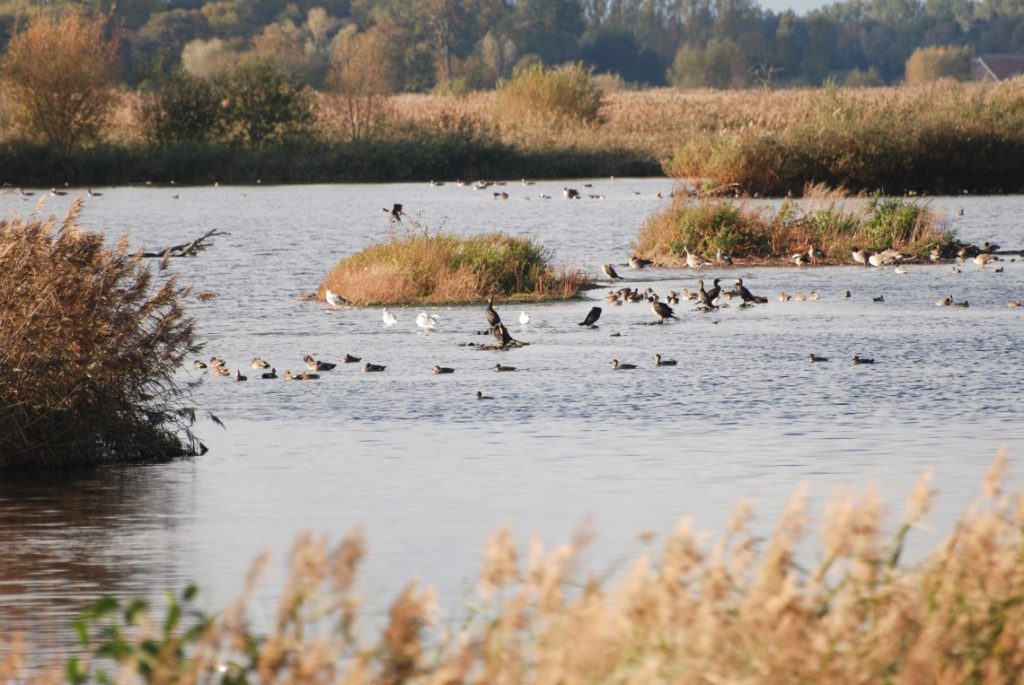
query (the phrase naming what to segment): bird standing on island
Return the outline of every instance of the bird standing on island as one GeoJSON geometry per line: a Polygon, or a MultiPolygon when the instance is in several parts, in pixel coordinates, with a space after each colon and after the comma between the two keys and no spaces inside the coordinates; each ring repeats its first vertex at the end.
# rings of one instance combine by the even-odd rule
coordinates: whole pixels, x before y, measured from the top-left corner
{"type": "Polygon", "coordinates": [[[674,314],[674,310],[666,303],[655,300],[651,302],[652,310],[659,319],[658,323],[664,323],[665,319],[670,318],[678,320],[678,318],[674,314]]]}
{"type": "Polygon", "coordinates": [[[487,302],[487,306],[485,309],[485,313],[489,326],[492,328],[501,323],[501,318],[500,316],[493,307],[493,294],[489,294],[487,302]]]}
{"type": "Polygon", "coordinates": [[[597,328],[596,323],[600,318],[602,311],[601,307],[594,306],[590,310],[583,321],[576,325],[585,326],[592,328],[597,328]]]}
{"type": "Polygon", "coordinates": [[[618,275],[612,264],[607,263],[602,265],[602,269],[605,275],[609,278],[613,280],[621,279],[622,277],[618,275]]]}
{"type": "Polygon", "coordinates": [[[329,289],[325,290],[325,300],[332,309],[337,309],[343,305],[348,303],[347,299],[329,289]]]}

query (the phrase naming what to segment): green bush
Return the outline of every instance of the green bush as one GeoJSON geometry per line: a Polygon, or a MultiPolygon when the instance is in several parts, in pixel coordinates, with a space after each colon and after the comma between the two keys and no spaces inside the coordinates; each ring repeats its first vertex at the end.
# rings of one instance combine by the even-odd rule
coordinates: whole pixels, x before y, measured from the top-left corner
{"type": "Polygon", "coordinates": [[[188,142],[205,142],[219,138],[224,126],[221,105],[222,96],[217,86],[208,79],[195,76],[183,70],[179,70],[160,84],[159,88],[145,98],[142,110],[143,124],[149,139],[160,145],[188,142]]]}
{"type": "Polygon", "coordinates": [[[565,125],[582,123],[589,124],[598,123],[603,96],[602,90],[593,80],[589,70],[580,63],[566,65],[550,70],[537,62],[519,70],[511,80],[500,80],[497,85],[497,110],[499,117],[507,122],[518,123],[541,123],[565,125]]]}
{"type": "Polygon", "coordinates": [[[309,89],[268,61],[258,61],[244,64],[219,76],[215,81],[223,94],[223,113],[225,130],[229,139],[255,146],[296,138],[308,133],[313,122],[312,95],[309,89]]]}

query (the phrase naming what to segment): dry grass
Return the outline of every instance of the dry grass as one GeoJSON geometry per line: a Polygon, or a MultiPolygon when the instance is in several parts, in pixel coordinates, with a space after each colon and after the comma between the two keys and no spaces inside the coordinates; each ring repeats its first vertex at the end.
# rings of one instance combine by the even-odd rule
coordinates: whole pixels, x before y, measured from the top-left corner
{"type": "Polygon", "coordinates": [[[923,203],[896,198],[852,197],[817,186],[807,188],[805,202],[784,201],[774,210],[767,205],[727,199],[677,197],[670,208],[650,218],[640,230],[634,245],[637,254],[667,267],[685,264],[685,249],[711,260],[719,250],[756,264],[788,261],[793,254],[815,248],[825,254],[818,263],[848,263],[852,247],[865,248],[875,252],[893,248],[908,256],[925,257],[933,247],[947,248],[953,239],[940,218],[923,203]]]}
{"type": "Polygon", "coordinates": [[[318,294],[321,298],[327,289],[340,293],[357,305],[396,304],[454,304],[479,302],[491,294],[501,298],[528,300],[564,299],[574,297],[590,280],[576,269],[552,267],[547,251],[533,240],[498,234],[461,238],[451,234],[410,231],[390,237],[342,260],[321,283],[318,294]]]}
{"type": "MultiPolygon", "coordinates": [[[[574,565],[589,536],[581,534],[570,544],[546,549],[536,537],[521,547],[509,528],[494,532],[485,549],[474,612],[456,626],[439,626],[433,592],[410,583],[395,600],[377,637],[363,640],[354,581],[366,548],[359,529],[333,547],[325,539],[303,535],[292,550],[290,574],[270,634],[254,635],[245,614],[263,558],[253,567],[245,594],[217,617],[189,614],[192,590],[186,591],[163,621],[149,615],[144,604],[103,599],[80,621],[85,647],[99,655],[117,653],[119,682],[181,683],[237,682],[456,685],[730,683],[1017,683],[1024,671],[1024,494],[1003,492],[1004,455],[999,455],[986,475],[980,500],[966,511],[949,536],[918,562],[906,565],[901,559],[906,537],[921,525],[932,501],[931,472],[926,471],[911,492],[894,535],[885,532],[885,511],[876,491],[837,491],[826,504],[810,567],[797,562],[807,556],[808,492],[799,487],[767,541],[750,532],[751,507],[742,503],[718,539],[695,532],[692,519],[682,518],[657,553],[642,553],[616,581],[580,578],[574,565]]],[[[0,665],[0,681],[14,682],[25,646],[15,637],[3,636],[8,657],[0,665]]],[[[95,679],[104,667],[102,661],[72,661],[65,672],[95,679]]]]}
{"type": "Polygon", "coordinates": [[[101,234],[80,230],[76,222],[82,204],[77,200],[62,221],[40,218],[0,220],[0,467],[23,466],[69,467],[95,463],[151,461],[191,453],[200,448],[189,429],[196,417],[183,403],[187,390],[176,385],[174,376],[184,358],[195,352],[192,321],[186,317],[179,302],[188,292],[177,286],[174,278],[158,277],[138,256],[128,253],[125,239],[114,249],[105,248],[101,234]]]}

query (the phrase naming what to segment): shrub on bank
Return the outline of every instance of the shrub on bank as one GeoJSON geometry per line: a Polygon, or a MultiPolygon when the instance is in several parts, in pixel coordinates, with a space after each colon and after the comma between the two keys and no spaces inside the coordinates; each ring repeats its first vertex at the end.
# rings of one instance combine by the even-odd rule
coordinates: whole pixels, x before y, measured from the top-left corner
{"type": "Polygon", "coordinates": [[[512,79],[498,81],[496,109],[500,119],[514,125],[545,124],[567,125],[576,124],[589,124],[598,122],[604,92],[593,80],[588,69],[581,64],[571,64],[556,68],[547,68],[537,62],[520,69],[512,79]]]}
{"type": "MultiPolygon", "coordinates": [[[[807,551],[808,495],[805,487],[797,490],[768,540],[750,530],[750,505],[740,504],[718,541],[694,531],[691,519],[682,519],[661,546],[641,553],[615,580],[592,576],[580,579],[574,569],[589,536],[580,533],[572,544],[546,549],[537,538],[521,547],[508,527],[495,532],[486,546],[473,611],[463,622],[440,626],[433,592],[410,582],[393,603],[377,636],[360,622],[356,576],[367,549],[358,529],[334,546],[307,533],[297,540],[273,627],[264,636],[251,629],[244,596],[219,617],[197,610],[194,587],[169,600],[165,617],[153,616],[146,603],[105,597],[86,610],[76,627],[84,649],[96,658],[70,658],[65,671],[71,682],[150,682],[419,684],[460,683],[558,683],[562,685],[761,682],[766,683],[1012,683],[1024,669],[1024,571],[1019,561],[1024,553],[1024,492],[1003,495],[1004,459],[999,456],[985,477],[982,500],[966,511],[947,537],[917,562],[907,564],[903,554],[908,535],[922,525],[933,498],[930,469],[915,484],[893,534],[886,532],[884,508],[876,491],[838,491],[825,504],[820,539],[807,551]]],[[[0,636],[14,657],[0,662],[0,679],[15,683],[22,647],[15,637],[0,636]]]]}
{"type": "Polygon", "coordinates": [[[320,287],[320,294],[329,289],[342,294],[355,304],[466,303],[481,302],[491,293],[499,297],[532,300],[571,298],[589,283],[587,277],[575,269],[553,267],[547,250],[531,239],[513,237],[498,233],[464,238],[444,233],[410,233],[394,235],[342,260],[324,280],[320,287]]]}
{"type": "Polygon", "coordinates": [[[101,234],[81,230],[76,223],[80,205],[77,201],[64,219],[0,219],[0,467],[71,467],[94,464],[154,461],[195,453],[203,449],[190,430],[196,416],[184,403],[187,389],[176,385],[175,375],[184,359],[196,351],[192,321],[185,316],[180,303],[185,291],[171,277],[159,279],[139,256],[128,253],[126,240],[113,249],[105,248],[101,234]]]}
{"type": "Polygon", "coordinates": [[[635,246],[638,255],[664,265],[685,264],[685,250],[711,258],[719,251],[758,261],[788,260],[796,252],[806,251],[812,246],[825,253],[821,263],[846,263],[852,247],[865,248],[875,252],[890,249],[921,257],[927,256],[933,246],[944,248],[952,243],[953,235],[946,230],[939,218],[925,205],[899,198],[874,197],[841,199],[841,194],[816,189],[810,192],[826,197],[824,202],[808,202],[805,207],[787,199],[776,210],[766,205],[755,206],[731,200],[701,198],[693,202],[684,199],[678,200],[668,209],[650,218],[639,231],[635,246]]]}

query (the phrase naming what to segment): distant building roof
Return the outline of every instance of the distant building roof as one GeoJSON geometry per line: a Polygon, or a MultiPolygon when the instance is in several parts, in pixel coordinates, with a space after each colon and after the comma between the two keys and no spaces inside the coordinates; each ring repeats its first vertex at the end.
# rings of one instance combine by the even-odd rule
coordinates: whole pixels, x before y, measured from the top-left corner
{"type": "Polygon", "coordinates": [[[972,78],[977,81],[991,81],[998,82],[1024,74],[1024,55],[1018,54],[1003,54],[1001,55],[982,55],[974,59],[972,66],[972,78]]]}

